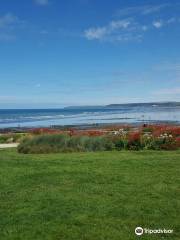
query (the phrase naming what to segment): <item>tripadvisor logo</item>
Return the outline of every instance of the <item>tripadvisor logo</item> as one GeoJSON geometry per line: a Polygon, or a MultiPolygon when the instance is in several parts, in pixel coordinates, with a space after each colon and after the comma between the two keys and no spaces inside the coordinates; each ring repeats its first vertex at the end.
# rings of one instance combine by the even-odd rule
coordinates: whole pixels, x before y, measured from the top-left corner
{"type": "Polygon", "coordinates": [[[141,227],[136,227],[135,230],[135,234],[140,236],[141,235],[143,234],[143,228],[141,227]]]}
{"type": "Polygon", "coordinates": [[[136,227],[135,230],[135,234],[139,236],[143,234],[169,234],[173,233],[173,229],[159,229],[161,228],[157,229],[153,229],[145,228],[144,229],[141,227],[136,227]]]}

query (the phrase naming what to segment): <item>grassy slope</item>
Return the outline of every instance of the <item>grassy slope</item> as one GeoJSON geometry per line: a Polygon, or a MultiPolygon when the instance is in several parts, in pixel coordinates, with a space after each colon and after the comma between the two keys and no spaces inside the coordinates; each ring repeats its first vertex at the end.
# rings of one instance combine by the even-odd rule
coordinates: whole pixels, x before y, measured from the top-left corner
{"type": "Polygon", "coordinates": [[[156,235],[150,236],[144,235],[141,239],[180,239],[179,225],[180,207],[179,177],[180,175],[180,152],[117,152],[95,153],[58,154],[46,155],[21,155],[16,153],[15,150],[0,150],[0,224],[1,228],[0,239],[5,240],[15,239],[22,240],[45,240],[49,239],[54,240],[58,239],[63,240],[110,240],[126,240],[139,239],[134,233],[134,228],[139,225],[144,227],[159,228],[173,228],[175,233],[169,237],[156,235]]]}

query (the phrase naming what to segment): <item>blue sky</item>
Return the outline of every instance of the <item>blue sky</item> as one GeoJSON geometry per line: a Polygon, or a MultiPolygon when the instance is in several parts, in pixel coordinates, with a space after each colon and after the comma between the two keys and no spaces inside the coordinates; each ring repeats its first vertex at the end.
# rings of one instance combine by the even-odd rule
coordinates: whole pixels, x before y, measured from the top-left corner
{"type": "Polygon", "coordinates": [[[180,101],[180,1],[134,0],[61,0],[1,0],[0,7],[0,108],[32,108],[59,107],[71,105],[97,105],[115,103],[144,102],[157,101],[180,101]]]}

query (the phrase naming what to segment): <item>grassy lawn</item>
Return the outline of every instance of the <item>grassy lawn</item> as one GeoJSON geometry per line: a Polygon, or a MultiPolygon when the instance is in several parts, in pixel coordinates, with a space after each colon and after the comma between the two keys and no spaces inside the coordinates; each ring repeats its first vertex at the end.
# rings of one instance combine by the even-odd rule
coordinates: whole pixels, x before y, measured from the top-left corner
{"type": "Polygon", "coordinates": [[[180,173],[180,151],[172,152],[155,151],[127,152],[80,153],[62,154],[36,155],[25,155],[16,153],[16,150],[0,150],[0,240],[7,240],[81,240],[122,240],[145,239],[180,239],[180,183],[179,179],[180,173]],[[140,237],[135,236],[134,232],[135,226],[140,226],[150,228],[161,228],[174,229],[174,234],[165,235],[155,234],[151,235],[146,234],[140,237]]]}

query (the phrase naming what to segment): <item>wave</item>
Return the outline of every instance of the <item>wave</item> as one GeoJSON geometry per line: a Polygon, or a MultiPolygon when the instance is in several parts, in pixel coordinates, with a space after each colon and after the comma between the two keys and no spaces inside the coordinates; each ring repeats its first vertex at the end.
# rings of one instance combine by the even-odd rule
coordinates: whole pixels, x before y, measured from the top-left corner
{"type": "Polygon", "coordinates": [[[23,111],[19,111],[15,112],[15,110],[11,111],[11,110],[7,111],[6,114],[0,112],[0,127],[21,125],[22,126],[36,126],[65,125],[69,125],[87,123],[115,122],[122,122],[122,121],[126,122],[151,121],[153,119],[156,121],[160,120],[175,121],[180,121],[180,108],[162,108],[158,107],[158,110],[153,110],[157,107],[151,108],[153,109],[142,107],[144,108],[139,107],[135,109],[129,108],[129,110],[125,109],[110,109],[82,110],[76,110],[78,111],[70,110],[53,110],[55,111],[49,110],[38,110],[34,111],[34,110],[23,111]]]}

